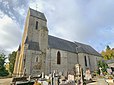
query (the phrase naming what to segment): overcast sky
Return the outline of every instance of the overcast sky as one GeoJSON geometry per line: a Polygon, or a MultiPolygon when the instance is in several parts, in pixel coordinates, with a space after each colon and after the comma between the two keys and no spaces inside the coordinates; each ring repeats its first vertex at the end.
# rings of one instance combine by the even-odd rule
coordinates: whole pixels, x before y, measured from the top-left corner
{"type": "Polygon", "coordinates": [[[106,45],[109,45],[112,49],[114,46],[114,0],[20,0],[0,0],[0,51],[4,51],[3,50],[8,53],[12,51],[17,50],[18,46],[21,42],[24,26],[25,20],[27,13],[29,7],[36,9],[44,13],[48,21],[48,24],[49,34],[52,35],[65,39],[70,40],[74,42],[75,41],[83,43],[90,45],[94,48],[99,52],[100,52],[105,49],[106,45]],[[36,6],[37,4],[37,8],[36,6]]]}

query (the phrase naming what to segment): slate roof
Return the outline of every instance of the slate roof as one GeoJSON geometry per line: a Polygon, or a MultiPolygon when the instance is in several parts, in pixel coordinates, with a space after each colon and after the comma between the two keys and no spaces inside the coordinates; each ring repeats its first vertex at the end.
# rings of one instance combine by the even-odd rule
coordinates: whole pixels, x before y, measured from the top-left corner
{"type": "Polygon", "coordinates": [[[72,42],[61,39],[50,35],[48,37],[48,42],[49,48],[54,48],[67,51],[74,52],[75,54],[76,51],[76,47],[75,49],[76,45],[76,44],[72,42]]]}
{"type": "Polygon", "coordinates": [[[45,21],[47,21],[46,16],[45,18],[44,13],[42,13],[36,10],[29,8],[30,12],[30,15],[36,17],[45,21]]]}
{"type": "Polygon", "coordinates": [[[37,42],[29,42],[28,49],[31,50],[39,51],[40,50],[39,47],[39,43],[37,42]]]}
{"type": "MultiPolygon", "coordinates": [[[[76,53],[85,53],[97,56],[101,56],[101,54],[99,54],[96,50],[91,47],[91,46],[76,42],[72,42],[67,40],[62,39],[49,35],[48,38],[48,44],[49,48],[59,49],[62,50],[71,52],[76,53]]],[[[28,50],[32,50],[39,51],[40,50],[39,45],[39,43],[38,42],[28,41],[28,37],[27,36],[25,43],[29,44],[28,45],[28,50]]]]}
{"type": "Polygon", "coordinates": [[[85,53],[97,56],[101,56],[101,54],[99,54],[96,50],[91,47],[91,46],[76,42],[72,42],[62,39],[49,35],[48,38],[48,42],[49,48],[53,48],[62,50],[76,53],[85,53]]]}
{"type": "Polygon", "coordinates": [[[93,55],[100,56],[102,55],[98,53],[95,49],[88,45],[76,42],[74,43],[78,46],[77,51],[77,52],[82,53],[92,54],[93,55]]]}
{"type": "Polygon", "coordinates": [[[38,42],[28,41],[28,36],[25,41],[25,44],[28,44],[28,50],[32,50],[39,51],[40,50],[39,45],[39,43],[38,42]]]}

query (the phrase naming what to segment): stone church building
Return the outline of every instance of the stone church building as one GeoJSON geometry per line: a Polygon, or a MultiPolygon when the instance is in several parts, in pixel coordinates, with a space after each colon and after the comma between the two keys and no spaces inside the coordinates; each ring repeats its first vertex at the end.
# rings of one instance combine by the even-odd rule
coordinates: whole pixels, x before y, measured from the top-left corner
{"type": "Polygon", "coordinates": [[[86,68],[90,68],[91,71],[95,71],[93,70],[97,69],[97,61],[100,57],[101,56],[95,49],[88,45],[77,42],[73,42],[56,37],[49,35],[48,35],[47,20],[44,14],[38,11],[29,8],[28,13],[26,19],[24,31],[23,35],[22,42],[18,49],[15,63],[14,70],[13,74],[16,76],[21,76],[24,74],[29,75],[36,76],[42,72],[45,72],[45,74],[49,74],[55,70],[59,71],[57,72],[61,72],[65,75],[67,75],[67,73],[73,71],[74,65],[78,63],[79,63],[84,70],[84,72],[86,68]]]}

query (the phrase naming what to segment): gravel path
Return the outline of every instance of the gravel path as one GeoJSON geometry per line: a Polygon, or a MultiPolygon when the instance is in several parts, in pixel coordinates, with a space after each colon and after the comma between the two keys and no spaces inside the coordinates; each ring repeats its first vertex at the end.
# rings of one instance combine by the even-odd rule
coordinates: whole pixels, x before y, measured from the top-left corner
{"type": "Polygon", "coordinates": [[[10,83],[12,79],[13,78],[7,78],[5,79],[0,79],[0,85],[10,85],[10,83]]]}

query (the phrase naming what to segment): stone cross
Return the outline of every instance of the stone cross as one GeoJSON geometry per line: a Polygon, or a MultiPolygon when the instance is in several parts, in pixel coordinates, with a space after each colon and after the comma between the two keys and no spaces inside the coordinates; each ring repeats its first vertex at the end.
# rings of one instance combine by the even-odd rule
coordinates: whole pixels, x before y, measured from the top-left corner
{"type": "Polygon", "coordinates": [[[42,74],[42,78],[45,78],[45,75],[43,71],[42,74]]]}
{"type": "Polygon", "coordinates": [[[36,6],[36,10],[37,12],[38,5],[37,3],[36,6]]]}
{"type": "Polygon", "coordinates": [[[76,64],[75,67],[75,77],[76,85],[83,85],[83,77],[82,79],[83,75],[82,69],[80,64],[76,64]]]}
{"type": "Polygon", "coordinates": [[[31,78],[31,75],[29,75],[28,79],[30,82],[31,78]]]}
{"type": "Polygon", "coordinates": [[[103,75],[101,66],[99,69],[100,71],[100,75],[102,76],[103,75]]]}

